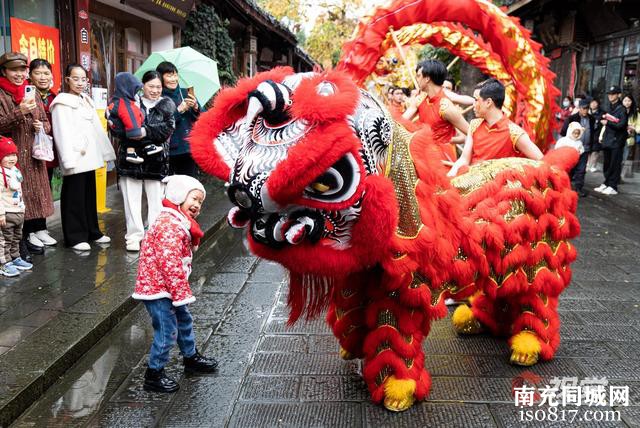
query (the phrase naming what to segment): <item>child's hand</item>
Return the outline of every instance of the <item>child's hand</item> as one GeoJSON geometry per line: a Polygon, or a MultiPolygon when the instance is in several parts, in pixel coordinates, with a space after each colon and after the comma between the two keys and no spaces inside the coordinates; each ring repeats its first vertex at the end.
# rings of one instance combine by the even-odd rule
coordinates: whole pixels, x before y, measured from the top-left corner
{"type": "Polygon", "coordinates": [[[0,215],[0,227],[2,227],[6,226],[6,219],[5,215],[0,215]]]}

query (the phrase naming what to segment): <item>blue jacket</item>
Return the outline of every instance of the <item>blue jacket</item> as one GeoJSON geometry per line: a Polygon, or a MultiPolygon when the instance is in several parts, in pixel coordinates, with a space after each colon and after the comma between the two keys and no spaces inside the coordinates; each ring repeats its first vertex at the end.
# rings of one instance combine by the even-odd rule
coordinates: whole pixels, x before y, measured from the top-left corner
{"type": "MultiPolygon", "coordinates": [[[[174,113],[175,123],[175,130],[171,137],[170,144],[170,155],[180,155],[190,153],[190,147],[187,138],[195,121],[197,120],[202,109],[198,102],[198,112],[191,109],[181,113],[176,110],[174,113]]],[[[187,96],[187,90],[183,89],[178,86],[174,91],[167,88],[163,88],[162,95],[171,98],[178,107],[187,96]]]]}

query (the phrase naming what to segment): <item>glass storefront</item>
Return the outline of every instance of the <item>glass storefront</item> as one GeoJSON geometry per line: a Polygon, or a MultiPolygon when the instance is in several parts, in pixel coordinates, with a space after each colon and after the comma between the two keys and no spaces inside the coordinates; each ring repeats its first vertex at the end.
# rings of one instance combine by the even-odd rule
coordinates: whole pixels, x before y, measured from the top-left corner
{"type": "Polygon", "coordinates": [[[577,94],[585,93],[603,101],[606,97],[606,89],[613,85],[620,85],[624,92],[630,92],[638,97],[639,83],[637,74],[640,51],[640,33],[629,35],[593,44],[582,53],[582,58],[579,68],[578,84],[576,90],[577,94]]]}

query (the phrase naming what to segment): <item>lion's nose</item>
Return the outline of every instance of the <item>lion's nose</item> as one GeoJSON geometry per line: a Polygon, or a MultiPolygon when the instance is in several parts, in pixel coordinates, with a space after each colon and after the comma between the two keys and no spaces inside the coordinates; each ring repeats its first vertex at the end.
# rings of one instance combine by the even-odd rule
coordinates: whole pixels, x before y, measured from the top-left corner
{"type": "Polygon", "coordinates": [[[228,189],[227,192],[230,199],[233,204],[245,210],[252,211],[257,210],[260,205],[254,197],[243,185],[239,184],[231,184],[228,189]]]}

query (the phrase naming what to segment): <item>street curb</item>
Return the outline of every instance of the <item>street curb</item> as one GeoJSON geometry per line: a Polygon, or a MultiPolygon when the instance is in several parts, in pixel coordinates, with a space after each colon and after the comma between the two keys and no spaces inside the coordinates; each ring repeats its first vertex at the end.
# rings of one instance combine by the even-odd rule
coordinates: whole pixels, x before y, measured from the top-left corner
{"type": "MultiPolygon", "coordinates": [[[[139,302],[131,298],[130,293],[122,302],[113,308],[110,312],[83,336],[79,338],[72,344],[34,379],[13,395],[0,409],[0,427],[7,427],[25,411],[51,386],[87,352],[101,339],[113,329],[120,321],[137,307],[139,302]]],[[[202,246],[226,226],[226,216],[222,216],[210,227],[205,232],[201,244],[202,246]]]]}

